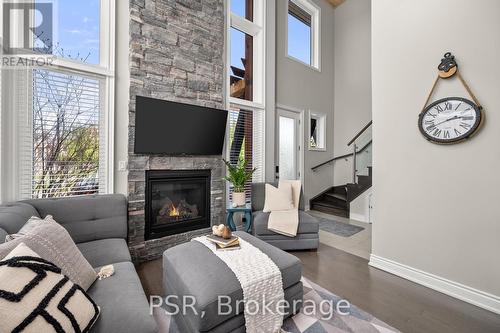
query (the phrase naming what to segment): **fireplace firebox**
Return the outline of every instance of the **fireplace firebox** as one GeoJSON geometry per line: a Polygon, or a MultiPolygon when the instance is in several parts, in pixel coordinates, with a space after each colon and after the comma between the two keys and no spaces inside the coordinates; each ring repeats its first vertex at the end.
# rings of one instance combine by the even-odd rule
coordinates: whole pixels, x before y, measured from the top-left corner
{"type": "Polygon", "coordinates": [[[159,238],[167,236],[204,228],[210,227],[210,192],[211,174],[210,170],[148,170],[146,173],[146,179],[145,216],[146,220],[145,229],[145,236],[146,240],[159,238]]]}

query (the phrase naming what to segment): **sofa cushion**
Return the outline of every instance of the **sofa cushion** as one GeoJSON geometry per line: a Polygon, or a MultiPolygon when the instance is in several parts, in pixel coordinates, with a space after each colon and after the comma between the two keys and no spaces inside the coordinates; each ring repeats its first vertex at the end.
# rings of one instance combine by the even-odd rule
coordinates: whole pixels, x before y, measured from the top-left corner
{"type": "Polygon", "coordinates": [[[122,195],[88,195],[79,197],[29,200],[23,202],[34,206],[42,218],[48,215],[52,215],[56,221],[66,228],[76,243],[86,242],[96,240],[110,238],[121,238],[126,239],[127,235],[127,203],[126,198],[122,195]]]}
{"type": "Polygon", "coordinates": [[[85,257],[93,267],[98,267],[121,262],[130,262],[131,258],[127,244],[124,239],[118,239],[109,239],[99,240],[77,244],[77,246],[85,257]]]}
{"type": "MultiPolygon", "coordinates": [[[[303,211],[299,211],[299,225],[298,229],[297,234],[314,233],[318,234],[319,230],[319,223],[316,218],[303,211]]],[[[268,221],[270,213],[266,213],[259,211],[261,212],[253,212],[253,230],[256,235],[276,235],[276,233],[268,229],[268,221]]],[[[287,237],[291,240],[293,238],[287,237]]]]}
{"type": "MultiPolygon", "coordinates": [[[[8,234],[17,233],[32,216],[40,217],[36,209],[32,206],[26,203],[18,202],[10,203],[4,204],[0,206],[0,228],[4,230],[8,234]]],[[[0,243],[3,243],[5,240],[5,236],[0,237],[0,243]]]]}
{"type": "MultiPolygon", "coordinates": [[[[167,250],[163,256],[163,270],[164,286],[170,286],[171,290],[167,289],[166,294],[183,295],[192,295],[196,297],[197,302],[194,306],[198,313],[206,312],[203,317],[195,316],[190,310],[186,315],[186,320],[198,331],[208,331],[234,315],[233,313],[224,316],[218,315],[218,295],[228,295],[234,304],[243,298],[241,286],[235,275],[225,263],[215,255],[204,245],[195,241],[182,244],[167,250]],[[203,274],[193,274],[193,272],[203,272],[203,274]]],[[[299,259],[244,232],[235,232],[240,238],[249,242],[269,256],[281,271],[284,290],[300,282],[302,272],[302,267],[299,259]]]]}
{"type": "Polygon", "coordinates": [[[110,277],[102,280],[97,280],[87,292],[92,299],[100,306],[101,314],[91,331],[93,333],[111,333],[115,332],[126,333],[150,333],[157,332],[157,328],[155,320],[149,313],[149,305],[134,266],[131,262],[114,263],[115,274],[110,277]]]}

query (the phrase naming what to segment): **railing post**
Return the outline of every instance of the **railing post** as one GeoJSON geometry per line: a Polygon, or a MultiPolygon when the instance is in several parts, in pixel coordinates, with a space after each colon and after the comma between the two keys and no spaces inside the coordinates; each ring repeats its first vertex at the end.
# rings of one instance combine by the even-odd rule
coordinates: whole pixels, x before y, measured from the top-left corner
{"type": "Polygon", "coordinates": [[[357,151],[357,146],[355,142],[353,145],[353,179],[352,183],[354,184],[358,183],[356,181],[356,170],[357,151]]]}

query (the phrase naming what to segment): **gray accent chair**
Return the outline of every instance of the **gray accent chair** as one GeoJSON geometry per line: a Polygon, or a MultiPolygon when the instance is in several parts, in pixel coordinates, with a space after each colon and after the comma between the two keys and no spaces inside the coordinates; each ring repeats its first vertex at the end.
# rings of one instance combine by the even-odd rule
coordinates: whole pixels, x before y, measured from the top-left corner
{"type": "Polygon", "coordinates": [[[91,330],[92,333],[150,333],[157,332],[157,327],[154,319],[149,313],[149,304],[132,261],[127,244],[127,202],[125,197],[121,195],[96,195],[68,198],[30,200],[0,205],[0,244],[4,242],[6,235],[18,232],[30,217],[35,216],[43,218],[47,215],[52,215],[56,221],[66,228],[84,256],[97,271],[103,265],[114,264],[115,274],[111,277],[100,281],[96,280],[87,292],[101,309],[100,317],[91,330]]]}
{"type": "MultiPolygon", "coordinates": [[[[283,250],[316,250],[319,246],[319,223],[317,219],[304,211],[305,207],[302,190],[301,192],[299,206],[299,224],[297,236],[293,238],[278,234],[268,229],[268,221],[270,213],[264,213],[263,211],[265,200],[265,183],[254,183],[252,186],[252,200],[253,222],[253,235],[260,239],[283,250]]],[[[273,186],[278,186],[274,182],[273,186]]]]}

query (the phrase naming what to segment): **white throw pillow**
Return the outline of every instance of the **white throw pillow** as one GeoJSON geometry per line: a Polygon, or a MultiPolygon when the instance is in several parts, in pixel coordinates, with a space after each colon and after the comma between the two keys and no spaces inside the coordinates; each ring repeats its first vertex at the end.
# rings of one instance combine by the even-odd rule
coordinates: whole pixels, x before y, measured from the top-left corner
{"type": "Polygon", "coordinates": [[[292,187],[292,195],[294,208],[297,209],[299,208],[300,202],[301,189],[302,185],[300,180],[280,180],[279,183],[279,187],[285,186],[283,185],[287,183],[292,187]]]}
{"type": "Polygon", "coordinates": [[[57,266],[50,262],[42,259],[24,243],[20,243],[0,264],[0,312],[1,316],[0,325],[0,332],[15,332],[36,333],[43,332],[47,333],[54,332],[89,332],[99,315],[99,308],[80,286],[75,284],[65,276],[61,274],[61,270],[57,266]]]}
{"type": "Polygon", "coordinates": [[[294,208],[292,186],[288,183],[283,183],[277,188],[269,184],[265,184],[265,202],[263,212],[281,211],[286,210],[290,210],[294,208]]]}

